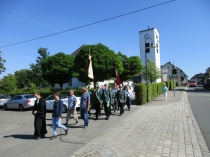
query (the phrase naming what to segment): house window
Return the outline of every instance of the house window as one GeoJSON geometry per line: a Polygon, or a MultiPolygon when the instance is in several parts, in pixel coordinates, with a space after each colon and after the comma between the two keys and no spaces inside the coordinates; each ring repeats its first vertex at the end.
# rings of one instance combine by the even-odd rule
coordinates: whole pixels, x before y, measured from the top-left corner
{"type": "Polygon", "coordinates": [[[68,83],[68,86],[72,86],[72,78],[71,78],[68,83]]]}

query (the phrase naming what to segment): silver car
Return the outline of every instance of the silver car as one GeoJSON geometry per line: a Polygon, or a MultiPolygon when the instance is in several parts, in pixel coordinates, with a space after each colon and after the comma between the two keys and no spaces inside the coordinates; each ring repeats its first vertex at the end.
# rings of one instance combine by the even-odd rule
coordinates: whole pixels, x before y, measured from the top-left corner
{"type": "Polygon", "coordinates": [[[4,110],[11,109],[20,109],[18,110],[23,111],[25,109],[29,108],[33,108],[34,104],[34,103],[36,99],[33,94],[24,94],[22,95],[17,95],[11,98],[11,99],[4,103],[4,110]]]}
{"type": "Polygon", "coordinates": [[[11,97],[9,95],[5,94],[0,94],[0,107],[3,107],[4,103],[11,99],[11,97]]]}

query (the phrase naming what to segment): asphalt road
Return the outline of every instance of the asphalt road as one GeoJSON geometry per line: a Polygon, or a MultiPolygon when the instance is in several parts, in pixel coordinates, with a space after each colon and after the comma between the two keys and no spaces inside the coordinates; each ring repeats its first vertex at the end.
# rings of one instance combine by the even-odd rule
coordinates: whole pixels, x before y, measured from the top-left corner
{"type": "MultiPolygon", "coordinates": [[[[63,130],[61,130],[61,136],[53,140],[48,140],[52,136],[51,119],[52,113],[47,113],[47,118],[46,120],[48,133],[44,139],[36,140],[33,135],[34,129],[33,125],[34,117],[31,113],[31,111],[24,111],[22,112],[13,110],[11,111],[5,111],[2,109],[0,109],[0,155],[2,157],[38,157],[36,156],[45,157],[68,157],[74,152],[105,131],[109,128],[113,126],[118,123],[126,117],[133,114],[131,113],[140,107],[132,106],[131,111],[126,110],[123,116],[119,116],[119,109],[115,114],[113,113],[108,121],[105,119],[105,115],[102,115],[98,121],[94,120],[95,116],[90,117],[89,127],[86,129],[83,128],[83,120],[79,119],[79,126],[75,127],[72,125],[76,122],[71,118],[69,122],[69,133],[66,137],[63,130]]],[[[62,122],[64,123],[66,114],[63,114],[62,122]]],[[[59,135],[60,133],[60,129],[57,129],[59,135]]],[[[91,112],[93,113],[96,111],[92,110],[91,112]]]]}
{"type": "Polygon", "coordinates": [[[195,117],[203,135],[209,150],[210,150],[210,90],[206,90],[201,86],[197,87],[189,87],[187,91],[190,104],[195,117]]]}

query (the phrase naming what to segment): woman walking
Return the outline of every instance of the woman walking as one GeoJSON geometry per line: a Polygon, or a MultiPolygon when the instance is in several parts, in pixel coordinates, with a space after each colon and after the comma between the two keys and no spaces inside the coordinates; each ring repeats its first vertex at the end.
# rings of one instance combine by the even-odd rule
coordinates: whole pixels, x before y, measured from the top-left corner
{"type": "Polygon", "coordinates": [[[60,96],[59,92],[55,92],[57,93],[54,93],[54,97],[55,99],[53,108],[52,119],[52,120],[53,136],[49,139],[51,140],[55,139],[57,136],[56,125],[56,123],[58,127],[63,129],[64,131],[65,129],[65,135],[69,134],[68,133],[68,129],[65,126],[61,124],[61,120],[63,107],[63,101],[59,99],[59,94],[60,96]]]}

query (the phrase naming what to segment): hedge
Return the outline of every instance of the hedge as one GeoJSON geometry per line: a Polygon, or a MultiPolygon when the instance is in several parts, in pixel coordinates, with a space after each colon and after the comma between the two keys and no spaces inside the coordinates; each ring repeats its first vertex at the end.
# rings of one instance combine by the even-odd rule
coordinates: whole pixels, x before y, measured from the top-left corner
{"type": "MultiPolygon", "coordinates": [[[[159,95],[163,93],[162,92],[163,84],[165,83],[169,90],[171,90],[175,88],[176,87],[176,83],[175,83],[171,81],[168,82],[154,83],[152,83],[148,84],[149,101],[151,101],[159,95]]],[[[135,92],[137,100],[137,105],[141,105],[147,103],[147,85],[142,83],[137,83],[135,87],[135,92]]]]}

